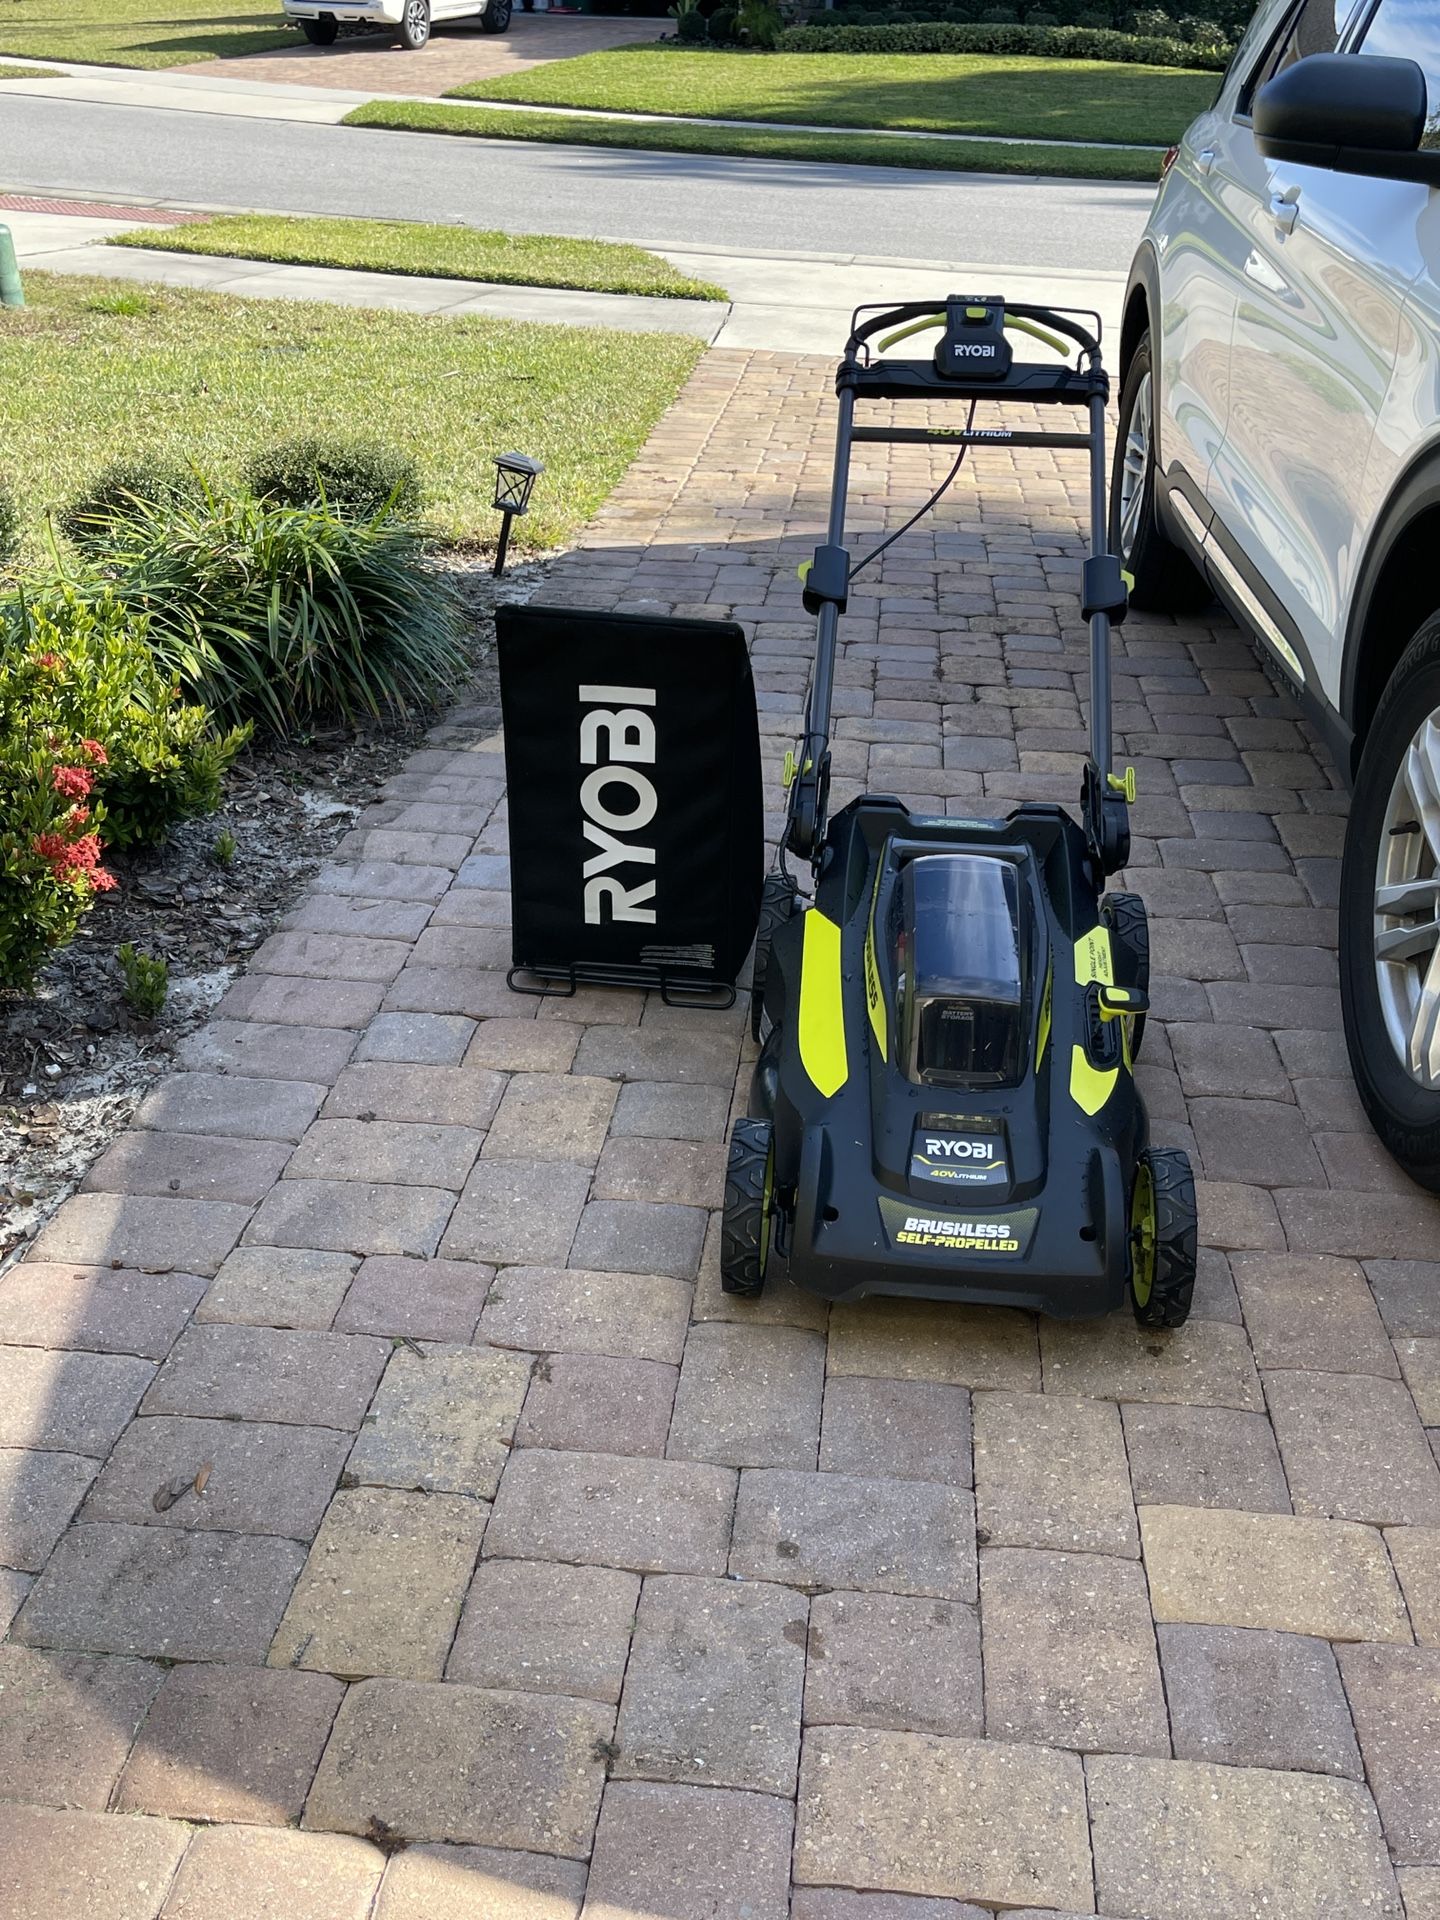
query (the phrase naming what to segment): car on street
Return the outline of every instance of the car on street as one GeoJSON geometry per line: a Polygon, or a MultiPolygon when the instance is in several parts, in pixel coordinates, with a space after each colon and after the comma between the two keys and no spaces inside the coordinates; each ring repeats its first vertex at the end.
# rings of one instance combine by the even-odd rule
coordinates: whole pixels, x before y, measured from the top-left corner
{"type": "Polygon", "coordinates": [[[1172,150],[1129,278],[1121,333],[1119,421],[1111,501],[1111,541],[1131,575],[1136,608],[1183,613],[1219,597],[1304,697],[1352,790],[1339,887],[1340,985],[1348,1050],[1360,1095],[1379,1137],[1414,1179],[1440,1192],[1440,8],[1433,0],[1262,0],[1210,108],[1172,150]]]}
{"type": "Polygon", "coordinates": [[[342,25],[394,26],[403,47],[418,51],[428,43],[433,23],[478,17],[482,30],[493,33],[505,32],[511,23],[514,0],[281,0],[286,18],[298,25],[308,42],[326,47],[335,44],[342,25]]]}

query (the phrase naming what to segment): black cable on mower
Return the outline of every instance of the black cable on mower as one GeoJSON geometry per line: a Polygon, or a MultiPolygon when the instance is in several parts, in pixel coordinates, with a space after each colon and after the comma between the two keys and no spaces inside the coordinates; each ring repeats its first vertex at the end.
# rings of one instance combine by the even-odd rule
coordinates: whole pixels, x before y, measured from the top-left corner
{"type": "MultiPolygon", "coordinates": [[[[951,468],[935,491],[907,521],[877,544],[871,551],[863,556],[849,569],[848,580],[853,581],[858,573],[914,527],[925,514],[932,510],[956,479],[969,449],[968,443],[962,445],[951,468]]],[[[973,428],[977,402],[972,398],[964,431],[968,434],[973,428]]]]}

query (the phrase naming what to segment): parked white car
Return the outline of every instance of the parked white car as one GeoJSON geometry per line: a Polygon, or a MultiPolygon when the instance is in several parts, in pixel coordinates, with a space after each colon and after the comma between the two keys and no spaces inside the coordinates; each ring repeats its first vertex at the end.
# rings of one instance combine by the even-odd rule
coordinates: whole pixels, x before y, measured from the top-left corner
{"type": "Polygon", "coordinates": [[[1357,1087],[1380,1138],[1415,1179],[1440,1192],[1440,210],[1440,10],[1432,0],[1263,0],[1210,109],[1196,120],[1169,161],[1129,279],[1122,334],[1120,420],[1111,508],[1113,542],[1134,577],[1133,603],[1140,609],[1189,611],[1218,594],[1305,696],[1353,788],[1340,889],[1340,968],[1345,1030],[1357,1087]]]}
{"type": "Polygon", "coordinates": [[[326,47],[335,43],[341,26],[354,23],[397,27],[402,46],[417,51],[428,43],[433,23],[478,17],[483,31],[500,34],[510,26],[514,0],[281,0],[286,17],[298,25],[309,43],[326,47]]]}

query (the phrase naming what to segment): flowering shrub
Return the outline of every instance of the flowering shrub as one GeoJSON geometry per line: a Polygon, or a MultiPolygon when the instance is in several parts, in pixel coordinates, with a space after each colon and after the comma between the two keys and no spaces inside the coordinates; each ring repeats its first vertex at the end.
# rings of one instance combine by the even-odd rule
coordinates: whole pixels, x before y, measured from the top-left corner
{"type": "Polygon", "coordinates": [[[225,769],[248,737],[248,727],[217,736],[205,709],[185,703],[157,666],[139,622],[105,589],[88,596],[62,584],[0,607],[0,986],[26,986],[51,950],[68,942],[95,894],[116,884],[102,862],[103,847],[123,848],[159,840],[173,820],[215,809],[225,769]]]}
{"type": "Polygon", "coordinates": [[[64,764],[65,743],[57,742],[22,751],[5,751],[0,761],[0,953],[0,986],[26,986],[52,948],[68,943],[95,893],[114,887],[114,877],[100,864],[103,806],[89,803],[90,768],[64,764]]]}

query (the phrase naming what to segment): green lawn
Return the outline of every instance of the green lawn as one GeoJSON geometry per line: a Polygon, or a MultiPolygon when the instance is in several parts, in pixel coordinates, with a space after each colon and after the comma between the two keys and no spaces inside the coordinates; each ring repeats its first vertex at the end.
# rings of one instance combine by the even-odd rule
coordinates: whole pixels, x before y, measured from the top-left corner
{"type": "Polygon", "coordinates": [[[634,245],[547,236],[517,235],[449,226],[333,218],[233,215],[185,226],[135,230],[113,237],[109,244],[189,253],[522,285],[724,301],[725,289],[686,277],[662,259],[634,245]]]}
{"type": "Polygon", "coordinates": [[[61,77],[60,70],[56,69],[17,66],[0,62],[0,80],[34,80],[61,77]]]}
{"type": "Polygon", "coordinates": [[[146,68],[157,68],[223,56],[298,46],[298,34],[283,25],[277,0],[0,0],[0,54],[146,68]]]}
{"type": "Polygon", "coordinates": [[[372,101],[345,116],[348,125],[496,139],[765,158],[829,164],[865,164],[897,168],[1154,182],[1158,175],[1160,154],[1148,148],[1046,146],[979,141],[943,142],[883,134],[793,132],[610,120],[572,115],[414,101],[372,101]]]}
{"type": "Polygon", "coordinates": [[[1167,146],[1215,99],[1217,75],[1173,69],[1034,57],[961,55],[732,54],[653,47],[624,48],[547,64],[512,76],[456,89],[453,96],[659,114],[1156,145],[1167,146]]]}
{"type": "Polygon", "coordinates": [[[31,272],[26,276],[27,307],[8,311],[0,331],[0,392],[24,397],[8,414],[0,465],[20,490],[31,554],[41,548],[44,510],[58,507],[106,463],[150,449],[191,461],[222,480],[234,477],[244,457],[270,440],[310,432],[380,439],[406,449],[421,462],[431,517],[460,542],[494,538],[492,455],[517,448],[545,463],[530,514],[515,523],[515,539],[530,549],[551,546],[571,536],[605,499],[704,350],[693,338],[249,300],[179,289],[117,289],[107,281],[31,272]]]}

